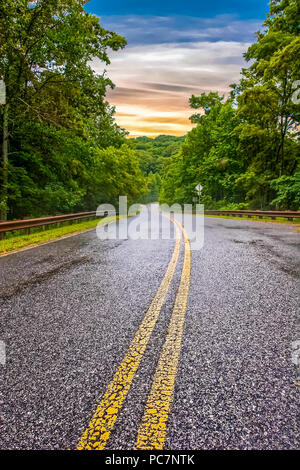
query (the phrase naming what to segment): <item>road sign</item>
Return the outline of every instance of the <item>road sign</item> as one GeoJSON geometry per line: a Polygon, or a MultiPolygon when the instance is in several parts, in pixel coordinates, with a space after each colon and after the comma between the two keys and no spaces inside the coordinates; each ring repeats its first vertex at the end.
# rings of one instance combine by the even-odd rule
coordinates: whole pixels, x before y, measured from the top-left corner
{"type": "Polygon", "coordinates": [[[200,197],[203,187],[200,185],[202,184],[198,184],[195,188],[197,191],[200,197]]]}

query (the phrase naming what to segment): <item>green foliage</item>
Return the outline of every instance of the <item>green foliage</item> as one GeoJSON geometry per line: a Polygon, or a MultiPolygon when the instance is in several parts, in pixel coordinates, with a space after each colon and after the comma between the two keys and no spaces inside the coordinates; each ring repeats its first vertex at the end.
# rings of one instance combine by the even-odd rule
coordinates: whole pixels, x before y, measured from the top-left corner
{"type": "Polygon", "coordinates": [[[188,135],[178,155],[167,161],[163,173],[163,180],[160,201],[170,204],[175,201],[181,203],[190,203],[197,194],[195,188],[200,182],[203,187],[202,201],[211,206],[215,205],[212,201],[243,202],[243,196],[235,185],[235,181],[243,169],[243,164],[240,160],[237,152],[238,138],[235,131],[238,121],[235,110],[230,101],[221,104],[221,96],[210,109],[209,111],[202,115],[200,122],[188,135]]]}
{"type": "Polygon", "coordinates": [[[94,210],[100,203],[107,202],[117,204],[119,195],[127,195],[131,201],[140,197],[146,190],[146,182],[139,167],[139,163],[134,151],[124,144],[118,148],[113,147],[101,148],[82,138],[73,134],[70,130],[56,128],[37,123],[28,123],[19,129],[18,140],[14,141],[19,150],[10,156],[10,162],[9,194],[10,206],[14,209],[13,215],[17,218],[28,216],[40,216],[46,214],[66,213],[83,210],[94,210]]]}
{"type": "MultiPolygon", "coordinates": [[[[90,66],[91,60],[96,58],[104,64],[109,64],[108,50],[118,50],[126,45],[125,39],[117,34],[106,30],[100,25],[98,17],[84,11],[84,0],[39,0],[35,2],[24,0],[8,0],[0,4],[0,77],[6,82],[9,137],[8,168],[8,190],[2,185],[0,208],[8,207],[8,218],[17,218],[95,209],[102,202],[117,203],[117,194],[128,195],[130,200],[138,199],[145,192],[146,184],[134,152],[124,145],[127,132],[117,126],[114,120],[114,109],[105,100],[106,88],[114,86],[105,73],[97,75],[90,66]]],[[[4,183],[5,168],[3,163],[0,183],[4,183]]],[[[0,125],[1,136],[4,129],[4,119],[0,125]]]]}
{"type": "Polygon", "coordinates": [[[276,191],[277,197],[272,201],[272,205],[284,209],[296,210],[300,208],[300,170],[293,176],[283,176],[271,182],[271,186],[276,191]]]}
{"type": "Polygon", "coordinates": [[[242,80],[237,84],[233,84],[230,98],[226,100],[215,92],[190,97],[190,105],[193,110],[200,110],[190,118],[197,126],[185,137],[161,135],[155,138],[141,137],[126,140],[127,132],[118,127],[114,119],[114,109],[106,102],[106,88],[115,86],[105,74],[97,75],[89,65],[95,58],[105,65],[110,63],[109,50],[116,51],[126,46],[126,39],[102,27],[97,17],[84,11],[85,0],[7,0],[0,3],[0,78],[5,81],[7,88],[7,104],[0,107],[0,129],[2,154],[0,212],[5,215],[8,206],[9,219],[94,209],[102,202],[117,204],[118,195],[127,195],[130,203],[136,201],[145,202],[190,203],[197,194],[195,188],[200,182],[203,187],[201,199],[208,209],[238,208],[257,208],[300,209],[299,161],[300,113],[297,86],[300,76],[300,41],[299,37],[300,5],[298,0],[276,0],[271,2],[270,12],[255,42],[244,55],[250,66],[242,70],[242,80]],[[3,143],[8,132],[9,138],[8,152],[3,143]]]}
{"type": "Polygon", "coordinates": [[[185,137],[177,137],[169,135],[161,135],[154,138],[144,137],[140,137],[128,140],[129,144],[135,149],[139,160],[140,168],[147,178],[147,194],[139,200],[143,203],[158,202],[161,188],[161,177],[162,169],[166,160],[178,152],[182,143],[184,142],[185,137]]]}
{"type": "Polygon", "coordinates": [[[144,197],[140,198],[140,202],[146,204],[154,202],[158,202],[161,188],[161,178],[159,173],[149,173],[147,176],[147,192],[144,197]]]}
{"type": "Polygon", "coordinates": [[[176,156],[165,160],[160,201],[169,203],[190,203],[196,195],[195,186],[200,183],[203,187],[201,200],[208,209],[259,208],[300,209],[299,164],[300,152],[299,148],[300,108],[296,88],[300,75],[300,41],[299,37],[300,5],[298,0],[271,1],[270,13],[265,21],[263,31],[257,32],[257,42],[248,48],[244,58],[252,63],[248,69],[243,69],[241,83],[231,85],[232,91],[228,100],[214,92],[190,97],[190,104],[193,109],[200,109],[199,113],[193,115],[190,120],[198,125],[188,135],[176,156]]]}
{"type": "MultiPolygon", "coordinates": [[[[199,108],[203,109],[205,115],[208,115],[212,108],[219,103],[221,103],[224,97],[220,97],[217,92],[211,92],[206,95],[207,94],[203,93],[198,97],[194,95],[189,99],[190,107],[194,109],[199,109],[199,108]]],[[[203,115],[197,113],[191,116],[190,119],[192,123],[200,123],[203,116],[203,115]]]]}
{"type": "Polygon", "coordinates": [[[147,189],[145,178],[140,169],[138,159],[134,150],[124,144],[118,149],[111,147],[104,149],[99,149],[95,152],[93,165],[95,169],[95,177],[91,183],[92,193],[94,196],[93,204],[97,204],[97,202],[110,202],[116,205],[118,202],[119,195],[128,197],[128,203],[130,204],[139,199],[142,195],[146,193],[147,189]]]}
{"type": "Polygon", "coordinates": [[[168,135],[161,135],[154,138],[144,137],[138,137],[134,139],[130,139],[130,141],[136,150],[139,158],[142,171],[147,175],[150,173],[160,173],[162,169],[165,159],[175,154],[179,151],[180,146],[183,142],[185,137],[179,137],[168,135]]]}

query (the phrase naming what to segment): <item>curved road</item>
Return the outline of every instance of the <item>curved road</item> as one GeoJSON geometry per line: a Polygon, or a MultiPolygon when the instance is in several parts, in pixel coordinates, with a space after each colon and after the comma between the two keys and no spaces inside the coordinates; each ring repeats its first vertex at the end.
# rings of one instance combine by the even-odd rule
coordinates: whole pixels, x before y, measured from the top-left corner
{"type": "MultiPolygon", "coordinates": [[[[6,365],[0,365],[0,398],[1,404],[0,449],[70,449],[83,448],[108,449],[163,448],[168,450],[199,449],[297,449],[300,444],[297,373],[292,354],[299,338],[299,234],[294,226],[232,219],[205,218],[205,244],[200,251],[190,251],[189,236],[179,224],[172,225],[174,237],[169,240],[99,240],[94,230],[0,258],[1,279],[0,296],[0,340],[6,343],[6,365]]],[[[129,223],[138,223],[146,230],[147,216],[145,211],[129,223]]]]}

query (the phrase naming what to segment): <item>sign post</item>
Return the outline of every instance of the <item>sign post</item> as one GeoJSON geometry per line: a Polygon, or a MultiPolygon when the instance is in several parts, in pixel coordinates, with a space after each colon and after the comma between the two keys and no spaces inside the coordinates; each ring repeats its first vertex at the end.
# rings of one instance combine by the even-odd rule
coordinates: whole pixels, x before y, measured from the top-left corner
{"type": "Polygon", "coordinates": [[[198,193],[199,203],[200,201],[200,199],[203,188],[201,185],[202,184],[198,184],[195,188],[198,193]]]}

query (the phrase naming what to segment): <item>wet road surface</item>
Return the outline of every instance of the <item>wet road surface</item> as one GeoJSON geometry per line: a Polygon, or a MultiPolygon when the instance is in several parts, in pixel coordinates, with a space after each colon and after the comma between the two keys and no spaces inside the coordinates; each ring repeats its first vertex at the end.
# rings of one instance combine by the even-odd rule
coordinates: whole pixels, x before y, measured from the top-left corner
{"type": "MultiPolygon", "coordinates": [[[[293,348],[299,338],[299,232],[291,225],[205,217],[205,244],[200,251],[191,251],[189,264],[189,244],[185,242],[182,228],[178,225],[180,240],[98,240],[95,230],[0,258],[0,340],[6,343],[6,365],[0,365],[0,398],[1,404],[0,449],[75,449],[78,445],[110,449],[158,448],[177,449],[299,449],[299,390],[296,367],[292,360],[293,348]],[[101,423],[96,422],[88,440],[85,433],[96,414],[101,423]],[[150,414],[156,415],[159,431],[158,435],[149,421],[150,414]],[[115,397],[113,391],[120,390],[121,396],[115,397]],[[122,375],[116,376],[120,366],[122,375]]],[[[139,223],[144,224],[146,216],[142,212],[139,223]]]]}

